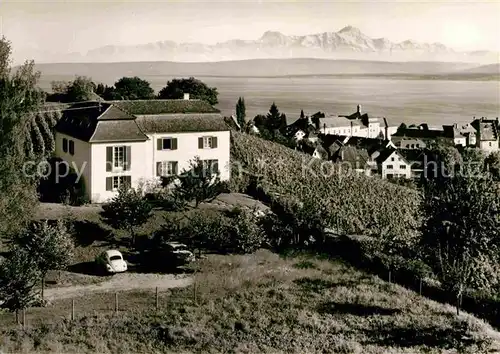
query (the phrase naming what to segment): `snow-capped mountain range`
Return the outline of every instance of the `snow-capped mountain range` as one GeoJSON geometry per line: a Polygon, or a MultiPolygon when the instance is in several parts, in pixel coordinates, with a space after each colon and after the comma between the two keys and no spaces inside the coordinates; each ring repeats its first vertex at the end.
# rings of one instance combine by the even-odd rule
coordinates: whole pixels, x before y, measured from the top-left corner
{"type": "Polygon", "coordinates": [[[483,63],[495,63],[499,61],[499,53],[490,51],[458,52],[440,43],[419,43],[411,40],[407,40],[399,43],[392,42],[386,38],[371,38],[353,26],[347,26],[336,32],[328,32],[297,36],[290,36],[274,31],[267,31],[257,40],[242,40],[236,39],[211,45],[196,43],[177,43],[173,41],[163,41],[139,45],[121,46],[109,45],[91,50],[85,54],[74,53],[67,56],[58,56],[58,61],[75,62],[116,62],[149,61],[204,62],[269,58],[273,59],[290,58],[354,59],[359,60],[412,61],[453,61],[483,63]]]}

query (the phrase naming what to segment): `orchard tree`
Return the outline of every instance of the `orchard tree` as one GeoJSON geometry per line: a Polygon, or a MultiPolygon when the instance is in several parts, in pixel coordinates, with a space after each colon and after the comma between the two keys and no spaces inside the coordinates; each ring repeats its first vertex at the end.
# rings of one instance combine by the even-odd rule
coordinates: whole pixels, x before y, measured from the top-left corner
{"type": "Polygon", "coordinates": [[[428,182],[425,189],[425,196],[424,207],[426,218],[424,225],[421,249],[423,250],[426,261],[432,268],[446,290],[455,297],[457,313],[459,313],[462,295],[467,289],[489,289],[498,282],[499,248],[499,238],[498,231],[500,227],[500,189],[497,183],[492,183],[490,176],[463,176],[459,175],[454,177],[441,177],[428,182]]]}
{"type": "Polygon", "coordinates": [[[500,181],[500,152],[492,152],[486,157],[485,162],[485,166],[495,181],[500,181]]]}
{"type": "Polygon", "coordinates": [[[35,287],[40,278],[40,270],[38,269],[36,261],[30,253],[24,248],[14,247],[11,251],[9,256],[0,262],[0,299],[4,302],[0,303],[0,307],[4,308],[16,313],[16,319],[19,323],[19,311],[31,306],[37,302],[37,292],[35,287]]]}
{"type": "Polygon", "coordinates": [[[40,73],[35,71],[33,62],[28,62],[17,68],[15,72],[11,72],[10,63],[11,45],[3,36],[0,40],[0,173],[0,238],[4,238],[15,234],[24,228],[30,219],[37,204],[36,180],[30,176],[24,168],[26,162],[31,162],[35,165],[42,159],[38,156],[27,153],[32,150],[31,143],[31,132],[32,122],[43,103],[44,93],[37,87],[40,73]]]}
{"type": "Polygon", "coordinates": [[[201,202],[209,202],[215,199],[223,190],[223,186],[220,180],[220,172],[217,164],[209,165],[197,157],[192,161],[190,163],[190,168],[182,172],[178,177],[178,182],[173,192],[175,199],[184,202],[184,205],[193,201],[195,202],[194,207],[197,208],[201,202]]]}
{"type": "Polygon", "coordinates": [[[47,221],[33,224],[14,238],[15,244],[26,251],[29,256],[36,262],[37,267],[40,271],[42,288],[41,293],[43,299],[44,295],[45,279],[49,270],[64,270],[69,266],[74,256],[75,245],[72,237],[67,230],[66,226],[62,221],[58,220],[54,225],[50,225],[47,221]]]}
{"type": "Polygon", "coordinates": [[[246,124],[246,111],[245,102],[243,97],[239,97],[239,98],[236,105],[236,113],[237,121],[240,126],[241,130],[243,130],[246,124]]]}
{"type": "Polygon", "coordinates": [[[166,86],[159,91],[158,98],[163,99],[182,99],[185,92],[190,94],[190,98],[203,100],[212,105],[216,105],[218,102],[218,93],[216,88],[208,86],[200,80],[191,77],[189,78],[175,79],[168,81],[166,86]]]}
{"type": "Polygon", "coordinates": [[[129,231],[133,245],[136,245],[136,228],[146,223],[152,217],[152,205],[144,198],[143,193],[140,189],[135,189],[125,184],[119,188],[118,193],[109,203],[103,205],[102,208],[101,216],[106,223],[116,229],[123,229],[129,231]]]}
{"type": "Polygon", "coordinates": [[[154,96],[154,90],[150,86],[149,82],[140,78],[136,76],[137,77],[124,77],[115,82],[114,86],[114,90],[112,94],[118,96],[123,100],[129,100],[152,99],[154,96]]]}

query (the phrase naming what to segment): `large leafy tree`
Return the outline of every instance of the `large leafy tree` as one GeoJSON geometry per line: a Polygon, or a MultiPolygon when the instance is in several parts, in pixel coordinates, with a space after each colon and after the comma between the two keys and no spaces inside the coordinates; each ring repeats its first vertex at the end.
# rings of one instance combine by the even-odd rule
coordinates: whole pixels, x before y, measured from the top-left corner
{"type": "Polygon", "coordinates": [[[9,60],[11,51],[10,42],[3,37],[0,42],[0,163],[0,238],[12,235],[20,231],[30,218],[37,203],[36,187],[37,181],[30,174],[34,172],[25,168],[29,162],[35,165],[40,161],[41,157],[34,154],[28,155],[27,151],[32,150],[30,134],[33,120],[43,101],[44,95],[42,91],[36,87],[40,74],[34,70],[34,62],[27,62],[12,73],[9,60]]]}
{"type": "Polygon", "coordinates": [[[243,130],[246,124],[246,111],[245,102],[243,97],[239,97],[239,98],[236,105],[236,115],[237,121],[241,128],[243,130]]]}
{"type": "Polygon", "coordinates": [[[487,170],[491,173],[492,177],[495,181],[500,181],[500,152],[492,152],[486,157],[485,162],[485,166],[487,170]]]}
{"type": "Polygon", "coordinates": [[[166,86],[159,91],[158,98],[163,99],[182,99],[185,92],[190,94],[190,98],[203,100],[215,106],[218,102],[218,93],[216,87],[210,87],[200,80],[191,77],[189,78],[175,79],[168,81],[166,86]]]}
{"type": "Polygon", "coordinates": [[[154,90],[150,86],[149,82],[138,77],[123,77],[114,83],[114,90],[108,89],[108,92],[104,91],[104,96],[111,96],[118,97],[123,100],[129,100],[150,99],[154,97],[154,90]]]}
{"type": "Polygon", "coordinates": [[[223,186],[220,180],[220,173],[217,166],[210,166],[198,157],[197,157],[192,161],[190,163],[190,168],[183,171],[178,177],[177,183],[173,192],[175,199],[186,204],[194,201],[194,207],[197,208],[200,203],[213,200],[222,192],[223,186]]]}
{"type": "Polygon", "coordinates": [[[78,76],[72,81],[67,82],[61,81],[54,81],[51,83],[52,87],[52,94],[47,97],[47,101],[60,102],[80,102],[94,100],[95,98],[94,92],[97,90],[97,85],[90,78],[83,76],[78,76]]]}
{"type": "Polygon", "coordinates": [[[117,195],[108,203],[103,205],[102,208],[101,216],[106,223],[114,228],[128,230],[132,240],[132,244],[136,245],[136,228],[146,223],[152,215],[152,207],[148,201],[144,198],[143,193],[140,189],[134,189],[127,185],[123,185],[119,190],[117,195]]]}
{"type": "Polygon", "coordinates": [[[49,270],[63,270],[69,265],[73,258],[74,254],[75,245],[72,237],[67,230],[66,225],[59,219],[55,225],[49,225],[47,221],[39,223],[34,223],[29,227],[14,238],[14,242],[21,248],[25,250],[36,263],[41,274],[42,286],[42,300],[44,295],[45,278],[49,270]]]}
{"type": "Polygon", "coordinates": [[[16,319],[18,320],[18,312],[34,304],[37,300],[37,296],[36,285],[40,278],[40,272],[37,266],[36,260],[32,256],[26,249],[16,247],[11,250],[10,256],[0,263],[0,299],[4,300],[0,306],[16,313],[16,319]]]}
{"type": "Polygon", "coordinates": [[[500,202],[500,188],[497,183],[492,183],[490,176],[466,176],[459,175],[452,177],[443,177],[434,179],[428,182],[425,189],[425,197],[424,208],[426,216],[421,248],[428,264],[432,267],[445,289],[456,298],[457,313],[459,313],[462,294],[469,289],[488,289],[497,282],[499,254],[500,202]]]}

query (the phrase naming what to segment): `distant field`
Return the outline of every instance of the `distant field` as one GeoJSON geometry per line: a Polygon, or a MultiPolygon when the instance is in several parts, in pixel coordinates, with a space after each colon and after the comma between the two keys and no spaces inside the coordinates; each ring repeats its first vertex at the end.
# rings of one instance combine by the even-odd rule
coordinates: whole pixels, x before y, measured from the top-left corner
{"type": "Polygon", "coordinates": [[[364,110],[375,116],[386,116],[391,124],[428,122],[433,125],[467,122],[474,116],[500,117],[500,76],[494,73],[466,72],[471,64],[431,63],[402,63],[316,60],[306,59],[291,61],[258,61],[219,63],[146,63],[86,64],[44,64],[37,67],[42,71],[41,86],[49,90],[53,80],[70,80],[76,75],[90,76],[94,80],[110,85],[123,76],[139,76],[151,82],[152,86],[157,92],[170,80],[176,77],[196,76],[219,90],[219,107],[226,116],[234,112],[234,106],[239,96],[245,96],[248,117],[266,113],[274,100],[291,122],[298,117],[302,108],[307,115],[320,111],[334,114],[345,114],[353,112],[358,103],[364,110]]]}

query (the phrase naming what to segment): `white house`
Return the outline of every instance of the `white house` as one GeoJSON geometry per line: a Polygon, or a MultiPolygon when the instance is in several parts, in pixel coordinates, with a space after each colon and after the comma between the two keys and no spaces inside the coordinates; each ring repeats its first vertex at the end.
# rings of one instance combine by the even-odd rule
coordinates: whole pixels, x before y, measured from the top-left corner
{"type": "Polygon", "coordinates": [[[476,130],[476,146],[487,153],[490,153],[495,151],[499,151],[499,132],[498,134],[499,123],[498,118],[495,120],[482,117],[481,119],[475,119],[471,124],[476,130]]]}
{"type": "Polygon", "coordinates": [[[77,104],[64,111],[62,117],[56,126],[56,156],[61,158],[83,176],[87,197],[94,203],[102,203],[115,195],[118,188],[126,182],[135,187],[141,182],[179,173],[190,168],[190,161],[198,157],[208,165],[220,171],[221,180],[227,180],[230,176],[230,136],[229,129],[219,112],[206,102],[186,99],[182,100],[128,101],[98,103],[94,102],[77,104]]]}
{"type": "Polygon", "coordinates": [[[388,148],[381,151],[377,151],[373,153],[371,157],[376,163],[377,172],[384,178],[411,178],[412,176],[411,163],[405,159],[405,157],[396,150],[392,148],[388,148]]]}

